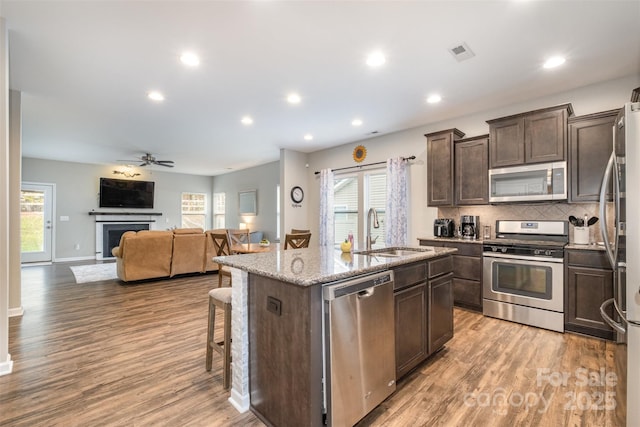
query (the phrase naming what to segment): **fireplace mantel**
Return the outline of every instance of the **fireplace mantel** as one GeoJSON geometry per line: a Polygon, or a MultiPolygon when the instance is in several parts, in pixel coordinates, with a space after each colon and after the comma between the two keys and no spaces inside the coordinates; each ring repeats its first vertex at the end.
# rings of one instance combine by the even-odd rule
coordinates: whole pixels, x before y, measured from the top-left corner
{"type": "Polygon", "coordinates": [[[92,216],[99,216],[97,215],[106,216],[123,216],[134,215],[157,216],[161,216],[162,214],[163,213],[155,212],[105,212],[93,211],[89,211],[88,214],[92,216]]]}

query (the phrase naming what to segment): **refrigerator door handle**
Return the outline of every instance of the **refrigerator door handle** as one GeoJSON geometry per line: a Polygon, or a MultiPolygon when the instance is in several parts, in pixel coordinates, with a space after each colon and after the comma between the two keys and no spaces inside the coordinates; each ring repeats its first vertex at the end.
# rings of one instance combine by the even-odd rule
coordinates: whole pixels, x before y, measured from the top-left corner
{"type": "MultiPolygon", "coordinates": [[[[626,329],[624,324],[617,322],[610,317],[606,312],[607,307],[613,304],[615,305],[615,301],[612,297],[601,304],[600,309],[600,313],[605,322],[610,326],[616,331],[621,334],[626,334],[626,329]]],[[[616,310],[617,312],[617,307],[616,310]]]]}
{"type": "Polygon", "coordinates": [[[613,151],[606,166],[600,190],[600,201],[599,205],[600,211],[600,227],[602,235],[607,256],[611,265],[615,270],[616,266],[616,260],[609,237],[606,224],[607,224],[606,207],[607,188],[615,160],[615,154],[613,151]]]}

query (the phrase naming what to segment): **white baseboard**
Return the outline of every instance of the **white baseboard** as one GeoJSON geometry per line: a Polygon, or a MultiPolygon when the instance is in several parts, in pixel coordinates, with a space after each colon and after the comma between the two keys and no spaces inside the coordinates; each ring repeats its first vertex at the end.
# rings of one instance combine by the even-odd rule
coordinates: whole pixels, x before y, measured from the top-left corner
{"type": "Polygon", "coordinates": [[[239,413],[244,413],[248,411],[250,407],[250,397],[248,394],[243,396],[235,390],[231,389],[231,394],[228,400],[236,409],[239,413]]]}
{"type": "Polygon", "coordinates": [[[22,316],[24,313],[23,307],[21,306],[19,307],[13,308],[9,308],[8,311],[8,317],[15,317],[22,316]]]}
{"type": "Polygon", "coordinates": [[[81,257],[76,257],[60,258],[56,258],[53,262],[66,262],[79,261],[94,260],[97,258],[94,256],[85,256],[81,257]]]}
{"type": "Polygon", "coordinates": [[[11,359],[11,355],[7,353],[7,361],[5,362],[0,363],[0,376],[10,374],[12,371],[13,366],[13,362],[11,359]]]}

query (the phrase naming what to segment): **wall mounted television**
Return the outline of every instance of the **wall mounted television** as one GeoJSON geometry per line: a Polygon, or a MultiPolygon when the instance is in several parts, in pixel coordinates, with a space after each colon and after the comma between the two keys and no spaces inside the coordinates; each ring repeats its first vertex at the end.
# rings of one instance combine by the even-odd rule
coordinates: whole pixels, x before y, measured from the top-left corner
{"type": "Polygon", "coordinates": [[[154,182],[116,179],[110,178],[100,178],[99,201],[99,207],[104,208],[153,208],[154,204],[154,182]]]}

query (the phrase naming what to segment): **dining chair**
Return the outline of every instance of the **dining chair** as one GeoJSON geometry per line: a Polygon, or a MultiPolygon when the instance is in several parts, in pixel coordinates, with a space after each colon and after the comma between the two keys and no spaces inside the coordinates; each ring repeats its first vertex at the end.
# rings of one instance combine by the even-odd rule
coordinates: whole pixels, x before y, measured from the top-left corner
{"type": "Polygon", "coordinates": [[[230,245],[230,250],[233,252],[231,248],[233,245],[240,244],[245,244],[250,243],[250,229],[227,229],[229,245],[230,245]]]}
{"type": "Polygon", "coordinates": [[[293,229],[292,227],[291,232],[291,234],[303,234],[310,233],[310,230],[308,229],[293,229]]]}
{"type": "MultiPolygon", "coordinates": [[[[223,232],[217,232],[207,233],[212,238],[216,256],[226,256],[231,254],[230,250],[229,239],[229,233],[225,231],[223,232]]],[[[231,283],[231,272],[228,267],[220,264],[218,264],[218,288],[222,287],[223,281],[223,277],[228,277],[231,283]]]]}
{"type": "Polygon", "coordinates": [[[309,242],[311,237],[311,233],[298,233],[296,234],[286,234],[285,239],[284,250],[286,250],[290,247],[295,249],[302,248],[306,248],[309,246],[309,242]]]}

